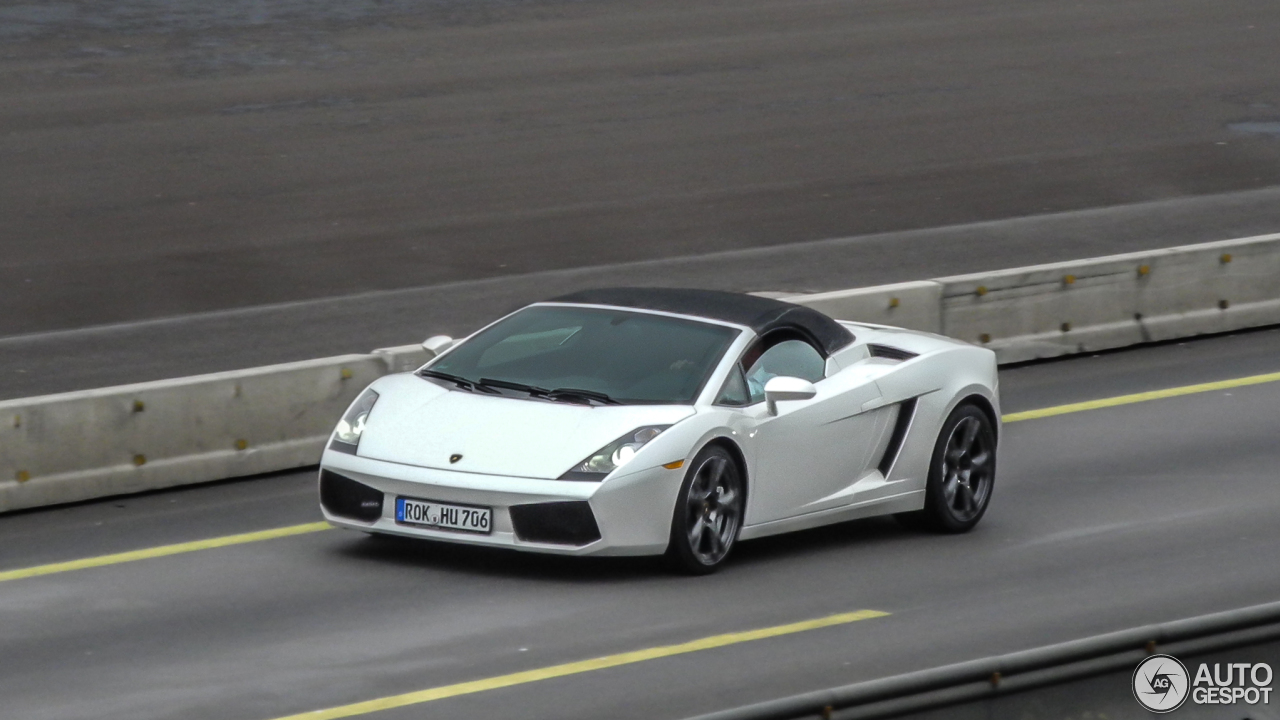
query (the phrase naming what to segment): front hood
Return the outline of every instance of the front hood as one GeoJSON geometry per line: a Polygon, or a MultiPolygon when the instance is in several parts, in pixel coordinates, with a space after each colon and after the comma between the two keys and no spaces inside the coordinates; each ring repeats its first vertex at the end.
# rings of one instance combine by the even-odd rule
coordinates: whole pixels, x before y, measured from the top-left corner
{"type": "Polygon", "coordinates": [[[387,376],[372,386],[381,395],[368,420],[357,451],[361,457],[417,466],[477,473],[546,479],[556,479],[594,452],[628,432],[647,425],[671,425],[693,414],[693,407],[664,405],[592,406],[485,395],[447,389],[410,374],[387,376]],[[456,463],[449,462],[453,455],[462,456],[456,463]]]}

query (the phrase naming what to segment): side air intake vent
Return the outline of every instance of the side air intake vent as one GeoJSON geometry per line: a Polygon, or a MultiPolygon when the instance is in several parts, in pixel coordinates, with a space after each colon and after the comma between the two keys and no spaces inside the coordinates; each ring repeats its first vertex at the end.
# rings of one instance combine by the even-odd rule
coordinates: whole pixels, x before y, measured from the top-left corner
{"type": "Polygon", "coordinates": [[[320,500],[323,507],[333,515],[372,523],[382,516],[383,492],[328,470],[322,470],[320,474],[320,500]]]}
{"type": "Polygon", "coordinates": [[[917,399],[913,398],[901,403],[892,433],[884,454],[878,466],[883,477],[887,478],[895,463],[912,422],[917,404],[917,399]]]}
{"type": "Polygon", "coordinates": [[[521,541],[580,546],[599,540],[601,536],[593,513],[587,501],[566,501],[515,505],[511,506],[509,510],[515,533],[521,541]]]}
{"type": "Polygon", "coordinates": [[[895,347],[878,344],[867,344],[871,357],[878,357],[900,361],[904,361],[918,356],[918,354],[895,347]]]}

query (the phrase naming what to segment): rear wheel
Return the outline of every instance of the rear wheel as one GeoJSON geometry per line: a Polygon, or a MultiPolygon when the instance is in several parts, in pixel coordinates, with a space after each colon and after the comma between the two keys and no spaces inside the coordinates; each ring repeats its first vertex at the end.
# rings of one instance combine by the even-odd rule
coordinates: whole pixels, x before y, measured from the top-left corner
{"type": "Polygon", "coordinates": [[[990,418],[973,404],[964,404],[954,410],[943,425],[933,452],[927,484],[925,509],[914,520],[925,527],[939,532],[960,533],[972,529],[986,511],[992,494],[996,465],[996,436],[990,418]]]}
{"type": "Polygon", "coordinates": [[[701,450],[690,465],[680,491],[674,511],[667,559],[680,571],[697,575],[712,573],[721,566],[736,543],[743,515],[745,492],[741,469],[729,452],[717,446],[710,446],[701,450]]]}

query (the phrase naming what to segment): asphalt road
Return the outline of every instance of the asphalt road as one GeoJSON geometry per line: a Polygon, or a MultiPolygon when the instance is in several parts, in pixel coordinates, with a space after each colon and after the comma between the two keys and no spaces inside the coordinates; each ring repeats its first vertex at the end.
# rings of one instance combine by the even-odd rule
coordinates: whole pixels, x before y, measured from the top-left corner
{"type": "MultiPolygon", "coordinates": [[[[878,618],[444,699],[375,714],[376,718],[671,718],[1144,624],[1275,600],[1280,592],[1280,496],[1277,492],[1279,382],[1008,424],[993,505],[978,529],[964,536],[932,536],[905,531],[889,520],[869,520],[743,544],[725,571],[707,578],[674,577],[647,560],[570,560],[369,538],[335,530],[0,583],[0,693],[5,717],[20,720],[128,719],[260,720],[573,661],[865,609],[891,613],[878,618]]],[[[317,520],[312,473],[288,474],[0,517],[0,571],[317,520]]],[[[1001,379],[1007,412],[1280,370],[1280,331],[1273,330],[1005,369],[1001,379]]]]}
{"type": "MultiPolygon", "coordinates": [[[[1211,240],[1242,233],[1276,214],[1232,211],[1232,194],[1280,185],[1279,6],[1270,0],[1030,0],[1014,3],[991,0],[435,0],[429,1],[64,0],[0,6],[0,288],[0,336],[540,273],[1155,201],[1220,197],[1194,234],[1211,240]]],[[[1169,244],[1155,222],[1103,234],[1026,234],[1016,242],[947,246],[882,243],[862,252],[884,276],[924,276],[955,261],[976,269],[1169,244]]],[[[230,348],[342,333],[319,323],[222,342],[230,348]]],[[[103,349],[86,336],[72,355],[93,357],[103,349]]],[[[356,326],[391,322],[373,307],[356,326]]],[[[701,274],[699,284],[745,283],[701,274]]]]}

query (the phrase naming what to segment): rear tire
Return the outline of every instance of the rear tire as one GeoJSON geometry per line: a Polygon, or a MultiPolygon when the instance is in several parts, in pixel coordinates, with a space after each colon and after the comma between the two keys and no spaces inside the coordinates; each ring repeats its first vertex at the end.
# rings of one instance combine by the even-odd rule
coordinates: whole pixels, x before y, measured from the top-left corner
{"type": "Polygon", "coordinates": [[[667,559],[674,569],[685,574],[704,575],[714,572],[721,567],[736,543],[741,526],[745,505],[745,485],[742,471],[734,457],[725,449],[712,445],[701,450],[689,466],[679,492],[673,514],[667,559]]]}
{"type": "Polygon", "coordinates": [[[933,452],[927,481],[925,506],[922,511],[898,518],[909,527],[916,526],[942,533],[963,533],[972,529],[986,512],[992,493],[996,469],[996,435],[991,421],[983,411],[974,405],[966,403],[956,408],[943,424],[933,452]]]}

